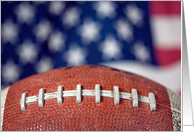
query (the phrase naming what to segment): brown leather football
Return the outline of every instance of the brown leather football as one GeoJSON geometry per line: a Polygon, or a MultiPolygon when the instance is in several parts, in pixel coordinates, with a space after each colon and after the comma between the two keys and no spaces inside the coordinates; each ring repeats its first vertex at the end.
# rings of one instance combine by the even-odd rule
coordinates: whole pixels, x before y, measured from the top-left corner
{"type": "Polygon", "coordinates": [[[43,73],[31,76],[19,81],[8,88],[3,90],[1,94],[1,126],[3,130],[16,131],[14,130],[27,131],[34,130],[39,131],[43,130],[44,131],[50,130],[54,131],[61,130],[65,130],[72,131],[77,130],[82,131],[105,131],[103,130],[113,131],[117,130],[120,131],[124,130],[131,131],[142,131],[146,130],[163,131],[181,130],[181,100],[180,96],[166,88],[150,80],[135,74],[103,66],[87,65],[86,66],[66,67],[56,69],[43,73]]]}

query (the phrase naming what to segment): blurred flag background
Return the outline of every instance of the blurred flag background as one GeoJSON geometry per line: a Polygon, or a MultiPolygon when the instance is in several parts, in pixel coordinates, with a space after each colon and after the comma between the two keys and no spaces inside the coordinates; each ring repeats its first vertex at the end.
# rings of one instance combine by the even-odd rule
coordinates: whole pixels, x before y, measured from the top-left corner
{"type": "Polygon", "coordinates": [[[56,68],[69,65],[74,66],[88,64],[99,64],[108,66],[135,73],[148,78],[180,94],[181,94],[181,1],[163,1],[153,2],[139,1],[135,2],[131,1],[110,1],[106,2],[102,1],[98,2],[81,1],[73,2],[61,1],[49,2],[33,1],[29,2],[25,1],[21,2],[2,1],[1,4],[1,89],[15,82],[31,75],[47,71],[56,68]]]}

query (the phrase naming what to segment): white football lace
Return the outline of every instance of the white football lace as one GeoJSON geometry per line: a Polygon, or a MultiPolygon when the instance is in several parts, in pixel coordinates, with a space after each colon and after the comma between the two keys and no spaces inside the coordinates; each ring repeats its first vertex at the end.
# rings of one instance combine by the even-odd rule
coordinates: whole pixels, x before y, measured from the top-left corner
{"type": "Polygon", "coordinates": [[[150,104],[150,109],[151,111],[155,111],[156,109],[156,103],[155,96],[153,93],[149,93],[148,95],[149,97],[142,96],[137,94],[137,90],[132,88],[131,93],[119,92],[119,90],[118,86],[114,86],[113,89],[113,91],[105,90],[100,90],[100,85],[98,84],[95,85],[95,90],[82,90],[80,84],[78,84],[76,90],[73,90],[63,91],[63,86],[58,86],[58,90],[57,92],[49,93],[45,93],[45,91],[42,87],[39,91],[39,95],[38,95],[27,97],[27,93],[22,93],[20,105],[21,105],[21,109],[22,111],[26,111],[26,105],[29,104],[33,103],[38,102],[39,108],[44,107],[44,100],[56,99],[57,98],[58,105],[64,104],[63,103],[63,97],[76,97],[76,103],[81,103],[81,96],[95,96],[95,103],[100,103],[101,101],[100,95],[101,96],[106,97],[110,97],[114,98],[114,105],[119,105],[120,99],[125,99],[132,100],[132,103],[133,107],[138,107],[138,101],[148,104],[150,104]]]}

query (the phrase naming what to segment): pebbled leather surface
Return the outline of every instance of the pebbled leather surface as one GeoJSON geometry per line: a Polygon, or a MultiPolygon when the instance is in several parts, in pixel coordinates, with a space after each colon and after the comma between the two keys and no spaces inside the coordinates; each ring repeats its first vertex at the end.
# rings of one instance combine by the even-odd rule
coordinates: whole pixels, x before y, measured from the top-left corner
{"type": "Polygon", "coordinates": [[[164,87],[152,81],[140,76],[107,67],[101,66],[85,65],[87,66],[68,67],[60,68],[43,73],[31,76],[20,81],[10,86],[7,96],[5,107],[3,125],[3,130],[7,130],[12,131],[17,130],[24,131],[32,130],[39,131],[43,130],[44,131],[50,130],[54,131],[61,130],[68,130],[72,131],[76,130],[91,131],[96,130],[101,131],[106,130],[110,131],[121,130],[136,131],[153,130],[172,131],[173,129],[172,115],[170,103],[167,91],[164,87]],[[75,90],[77,84],[82,84],[82,89],[95,90],[95,84],[100,84],[102,90],[113,90],[113,86],[118,86],[120,92],[126,92],[131,93],[131,89],[134,88],[138,90],[138,95],[147,96],[149,92],[154,92],[157,104],[156,111],[152,112],[151,113],[149,104],[139,102],[138,108],[133,108],[131,100],[120,99],[120,104],[116,106],[114,104],[114,98],[101,97],[101,104],[95,104],[95,97],[82,97],[82,101],[81,104],[76,104],[76,97],[63,98],[63,104],[58,106],[57,99],[49,100],[45,101],[45,104],[43,108],[38,108],[38,102],[32,104],[28,104],[25,112],[22,112],[20,108],[21,93],[26,92],[28,96],[38,95],[39,89],[42,88],[46,89],[45,93],[56,92],[59,85],[63,86],[65,90],[75,90]]]}

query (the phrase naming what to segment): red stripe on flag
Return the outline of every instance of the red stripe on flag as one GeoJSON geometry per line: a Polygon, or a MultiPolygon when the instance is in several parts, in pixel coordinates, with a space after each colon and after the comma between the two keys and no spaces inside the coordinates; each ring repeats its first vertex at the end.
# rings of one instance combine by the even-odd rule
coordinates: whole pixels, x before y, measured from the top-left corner
{"type": "Polygon", "coordinates": [[[150,1],[150,11],[151,15],[181,15],[181,1],[150,1]]]}
{"type": "Polygon", "coordinates": [[[157,63],[161,66],[164,67],[169,65],[177,61],[180,61],[181,59],[181,49],[179,48],[173,49],[169,49],[155,48],[154,50],[155,54],[154,52],[156,59],[157,63]]]}

